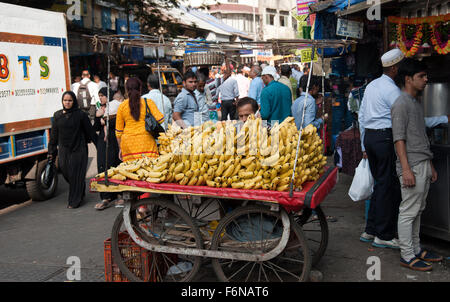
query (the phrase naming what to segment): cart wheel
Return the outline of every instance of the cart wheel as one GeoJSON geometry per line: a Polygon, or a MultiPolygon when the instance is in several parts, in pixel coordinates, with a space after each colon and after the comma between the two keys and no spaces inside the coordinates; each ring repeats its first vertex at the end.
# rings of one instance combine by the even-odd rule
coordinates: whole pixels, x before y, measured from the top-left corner
{"type": "Polygon", "coordinates": [[[208,222],[206,221],[211,221],[213,219],[210,217],[217,217],[219,221],[220,217],[223,217],[225,210],[221,200],[216,198],[211,198],[199,197],[187,195],[174,195],[174,203],[184,209],[191,218],[193,218],[199,227],[208,222]],[[197,197],[198,202],[193,201],[197,197]]]}
{"type": "MultiPolygon", "coordinates": [[[[111,239],[112,255],[120,270],[130,281],[159,282],[187,282],[193,279],[200,268],[202,258],[193,256],[154,252],[149,251],[144,249],[144,253],[130,253],[130,250],[142,250],[128,235],[125,243],[121,239],[122,233],[126,232],[122,211],[116,219],[112,231],[111,239]],[[136,263],[145,263],[136,269],[136,263]],[[130,242],[134,247],[130,248],[130,242]]],[[[133,229],[140,238],[150,243],[173,247],[197,248],[201,249],[204,245],[199,231],[185,211],[168,200],[145,199],[133,203],[130,213],[130,218],[133,229]]]]}
{"type": "Polygon", "coordinates": [[[319,205],[314,209],[315,215],[313,214],[312,210],[308,208],[304,208],[301,215],[294,216],[294,220],[301,226],[305,235],[313,257],[312,266],[316,266],[325,252],[327,247],[329,233],[327,221],[325,215],[319,205]]]}
{"type": "MultiPolygon", "coordinates": [[[[306,239],[300,226],[292,220],[291,225],[289,242],[283,251],[276,257],[267,261],[245,261],[225,259],[212,259],[212,264],[217,276],[220,281],[241,282],[259,282],[308,281],[312,260],[306,239]]],[[[247,206],[238,208],[225,216],[220,222],[213,235],[211,246],[211,250],[240,252],[253,254],[267,253],[279,243],[283,229],[280,213],[271,211],[265,206],[247,206]]]]}

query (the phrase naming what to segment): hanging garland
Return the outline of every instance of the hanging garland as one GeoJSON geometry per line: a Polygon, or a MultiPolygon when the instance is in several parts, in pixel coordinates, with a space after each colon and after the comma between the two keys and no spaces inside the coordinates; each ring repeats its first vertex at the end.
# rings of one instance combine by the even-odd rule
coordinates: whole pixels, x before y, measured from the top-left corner
{"type": "Polygon", "coordinates": [[[422,29],[423,29],[423,25],[419,25],[417,29],[414,34],[412,46],[408,49],[406,45],[405,44],[406,39],[406,35],[403,29],[403,24],[397,24],[397,36],[398,46],[402,51],[405,55],[407,57],[411,57],[415,55],[418,51],[419,50],[422,43],[423,34],[422,29]]]}
{"type": "Polygon", "coordinates": [[[402,50],[406,57],[414,56],[421,48],[422,43],[431,41],[437,53],[445,55],[450,53],[449,35],[448,30],[450,18],[450,14],[445,15],[419,18],[412,18],[388,17],[388,21],[393,24],[396,31],[396,38],[398,47],[402,50]],[[412,36],[412,40],[407,38],[412,36]],[[412,31],[409,27],[413,27],[412,31]]]}
{"type": "Polygon", "coordinates": [[[441,23],[437,23],[435,24],[431,24],[430,26],[431,36],[431,40],[435,50],[440,54],[445,55],[450,53],[450,40],[448,37],[448,30],[447,33],[447,41],[442,41],[442,37],[441,33],[442,31],[437,30],[445,24],[441,23]]]}

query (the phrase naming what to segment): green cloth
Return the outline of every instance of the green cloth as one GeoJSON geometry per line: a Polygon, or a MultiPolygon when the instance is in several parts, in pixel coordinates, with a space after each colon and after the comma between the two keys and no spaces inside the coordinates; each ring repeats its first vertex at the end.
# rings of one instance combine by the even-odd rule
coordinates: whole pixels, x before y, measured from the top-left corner
{"type": "Polygon", "coordinates": [[[294,98],[294,102],[298,97],[297,92],[298,85],[297,87],[297,80],[293,77],[292,76],[290,77],[291,85],[294,93],[293,100],[294,98]]]}
{"type": "Polygon", "coordinates": [[[276,81],[272,81],[261,91],[261,109],[260,113],[263,120],[272,121],[279,121],[280,123],[286,118],[292,115],[291,111],[292,101],[292,97],[290,89],[285,85],[276,81]]]}

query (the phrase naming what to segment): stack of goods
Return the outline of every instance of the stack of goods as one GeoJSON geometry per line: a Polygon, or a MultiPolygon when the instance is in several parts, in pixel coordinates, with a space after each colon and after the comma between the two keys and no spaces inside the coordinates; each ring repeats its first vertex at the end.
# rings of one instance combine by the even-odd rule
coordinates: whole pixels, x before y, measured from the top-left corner
{"type": "MultiPolygon", "coordinates": [[[[238,132],[238,121],[208,122],[200,126],[182,129],[175,125],[170,125],[168,131],[159,137],[161,157],[155,158],[144,157],[138,160],[122,163],[118,167],[108,170],[108,178],[124,180],[128,179],[143,180],[154,183],[178,183],[182,185],[199,186],[206,185],[212,187],[273,190],[282,191],[288,191],[294,165],[299,132],[292,117],[288,118],[280,124],[275,124],[270,130],[262,124],[262,120],[250,116],[238,132]]],[[[323,154],[323,148],[322,141],[316,133],[316,128],[310,125],[303,130],[294,181],[294,188],[300,189],[304,182],[317,180],[324,169],[326,158],[323,154]]],[[[104,172],[96,177],[104,177],[104,172]]]]}

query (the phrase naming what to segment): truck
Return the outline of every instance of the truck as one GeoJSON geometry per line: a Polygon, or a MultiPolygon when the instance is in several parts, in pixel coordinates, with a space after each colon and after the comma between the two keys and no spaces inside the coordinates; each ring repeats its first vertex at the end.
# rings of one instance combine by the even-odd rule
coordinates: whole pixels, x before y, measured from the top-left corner
{"type": "Polygon", "coordinates": [[[44,169],[47,163],[48,144],[50,140],[51,120],[55,111],[62,109],[62,96],[63,92],[70,89],[70,72],[66,20],[65,14],[3,3],[0,3],[0,133],[0,185],[15,188],[21,188],[25,186],[30,198],[35,201],[43,201],[51,198],[56,192],[58,181],[57,172],[48,187],[43,184],[44,169]]]}

